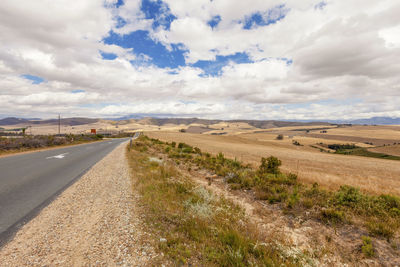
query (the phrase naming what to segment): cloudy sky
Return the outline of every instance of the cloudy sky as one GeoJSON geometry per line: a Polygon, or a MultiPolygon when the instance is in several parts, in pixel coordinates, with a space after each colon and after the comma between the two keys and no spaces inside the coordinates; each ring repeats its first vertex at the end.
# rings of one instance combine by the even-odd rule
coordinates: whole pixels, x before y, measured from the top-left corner
{"type": "Polygon", "coordinates": [[[73,1],[69,0],[0,0],[0,117],[12,116],[48,118],[60,113],[64,116],[118,117],[136,113],[183,117],[269,119],[346,119],[379,116],[400,117],[400,2],[392,0],[288,0],[284,1],[266,0],[97,0],[73,1]]]}

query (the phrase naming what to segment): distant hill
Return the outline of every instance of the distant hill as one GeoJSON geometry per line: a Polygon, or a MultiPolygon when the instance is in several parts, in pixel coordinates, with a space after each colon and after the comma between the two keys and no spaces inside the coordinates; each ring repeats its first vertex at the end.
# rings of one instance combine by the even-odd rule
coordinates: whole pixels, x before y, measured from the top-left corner
{"type": "Polygon", "coordinates": [[[322,122],[295,122],[287,121],[267,120],[266,121],[260,120],[233,120],[228,122],[230,122],[236,123],[234,122],[240,122],[247,123],[252,126],[258,128],[262,129],[277,128],[282,127],[303,126],[309,126],[325,124],[329,124],[330,123],[322,122]]]}
{"type": "Polygon", "coordinates": [[[365,119],[353,120],[347,123],[355,124],[359,124],[378,125],[400,125],[400,118],[381,117],[372,117],[374,118],[365,119]]]}
{"type": "MultiPolygon", "coordinates": [[[[9,118],[0,119],[0,125],[15,125],[20,124],[35,125],[48,124],[53,125],[57,125],[58,123],[58,119],[42,120],[33,120],[17,118],[13,117],[9,117],[9,118]]],[[[64,125],[69,125],[73,126],[78,125],[88,124],[97,122],[100,119],[82,118],[63,118],[65,119],[61,119],[61,124],[64,125]]]]}
{"type": "MultiPolygon", "coordinates": [[[[72,125],[70,126],[89,124],[94,123],[99,121],[99,119],[83,118],[75,117],[77,118],[62,118],[61,120],[61,124],[64,125],[72,125]]],[[[31,124],[49,124],[54,125],[58,124],[58,119],[49,119],[51,120],[46,120],[30,121],[31,124]]]]}
{"type": "MultiPolygon", "coordinates": [[[[390,125],[400,125],[400,118],[380,117],[375,117],[367,119],[350,120],[346,121],[342,120],[329,120],[324,122],[318,121],[297,121],[261,120],[220,120],[192,118],[164,118],[148,116],[144,116],[144,114],[135,114],[115,119],[103,120],[121,125],[135,122],[144,125],[153,125],[162,126],[168,124],[182,125],[199,124],[206,125],[206,126],[223,122],[238,123],[246,123],[256,128],[263,129],[298,126],[308,126],[326,124],[347,124],[390,125]]],[[[9,117],[8,118],[0,119],[0,126],[24,124],[29,125],[41,125],[45,124],[56,125],[58,124],[58,119],[48,119],[46,120],[9,117]]],[[[101,119],[97,119],[78,117],[61,119],[61,124],[73,126],[95,123],[102,120],[101,119]]]]}
{"type": "Polygon", "coordinates": [[[136,122],[143,124],[149,124],[153,125],[162,126],[167,124],[184,125],[197,124],[210,125],[219,123],[223,122],[238,123],[246,123],[256,128],[265,129],[281,127],[298,126],[308,126],[315,125],[328,124],[321,122],[293,122],[287,121],[265,120],[213,120],[193,118],[142,118],[136,122]]]}
{"type": "Polygon", "coordinates": [[[14,125],[22,123],[29,123],[29,120],[25,119],[18,118],[12,117],[7,117],[9,118],[0,119],[0,125],[14,125]]]}

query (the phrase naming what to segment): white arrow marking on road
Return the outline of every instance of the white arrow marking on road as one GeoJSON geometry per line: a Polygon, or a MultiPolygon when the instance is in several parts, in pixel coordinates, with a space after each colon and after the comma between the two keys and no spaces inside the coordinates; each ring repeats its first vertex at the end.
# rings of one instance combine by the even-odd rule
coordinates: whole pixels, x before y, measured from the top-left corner
{"type": "Polygon", "coordinates": [[[45,159],[57,158],[55,159],[60,159],[64,158],[66,154],[67,154],[69,153],[64,153],[59,155],[48,157],[45,159]]]}

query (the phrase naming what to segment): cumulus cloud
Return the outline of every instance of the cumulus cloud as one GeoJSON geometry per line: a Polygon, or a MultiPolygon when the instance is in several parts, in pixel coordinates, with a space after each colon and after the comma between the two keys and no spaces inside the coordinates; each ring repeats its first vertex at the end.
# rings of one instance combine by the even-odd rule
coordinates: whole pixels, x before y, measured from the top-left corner
{"type": "Polygon", "coordinates": [[[66,115],[100,117],[122,116],[132,113],[153,113],[216,118],[334,119],[351,117],[358,118],[374,116],[400,116],[398,104],[400,100],[400,22],[398,18],[400,5],[394,1],[354,0],[347,1],[291,0],[280,2],[269,0],[236,1],[228,0],[201,1],[193,0],[163,0],[162,12],[156,16],[160,23],[166,22],[167,15],[173,15],[174,19],[169,26],[154,27],[154,19],[147,18],[142,9],[142,0],[127,0],[118,8],[115,0],[55,1],[2,0],[0,6],[0,114],[50,117],[61,112],[66,115]],[[156,67],[148,55],[137,53],[134,48],[124,48],[115,44],[106,44],[102,41],[112,32],[123,36],[139,30],[149,32],[148,36],[173,51],[173,45],[177,45],[185,51],[185,66],[165,68],[156,67]],[[217,56],[229,56],[238,53],[247,54],[249,62],[242,63],[228,62],[216,76],[205,75],[204,70],[192,64],[201,61],[217,61],[217,56]],[[25,73],[43,78],[45,82],[36,85],[24,78],[25,73]],[[251,27],[244,27],[254,14],[259,14],[265,23],[252,22],[251,27]],[[116,54],[115,60],[104,60],[101,53],[116,54]],[[216,16],[220,18],[214,28],[208,23],[216,16]]]}

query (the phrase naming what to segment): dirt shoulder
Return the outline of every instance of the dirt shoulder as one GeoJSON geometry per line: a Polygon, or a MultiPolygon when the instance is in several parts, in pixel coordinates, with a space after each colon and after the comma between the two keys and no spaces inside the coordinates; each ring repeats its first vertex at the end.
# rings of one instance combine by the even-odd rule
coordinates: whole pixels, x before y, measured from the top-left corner
{"type": "Polygon", "coordinates": [[[154,251],[144,240],[145,233],[141,227],[140,217],[135,206],[135,196],[132,192],[132,186],[125,154],[125,145],[122,144],[99,162],[77,182],[65,191],[36,217],[20,229],[13,240],[0,249],[1,266],[118,266],[145,266],[152,257],[154,251]]]}

